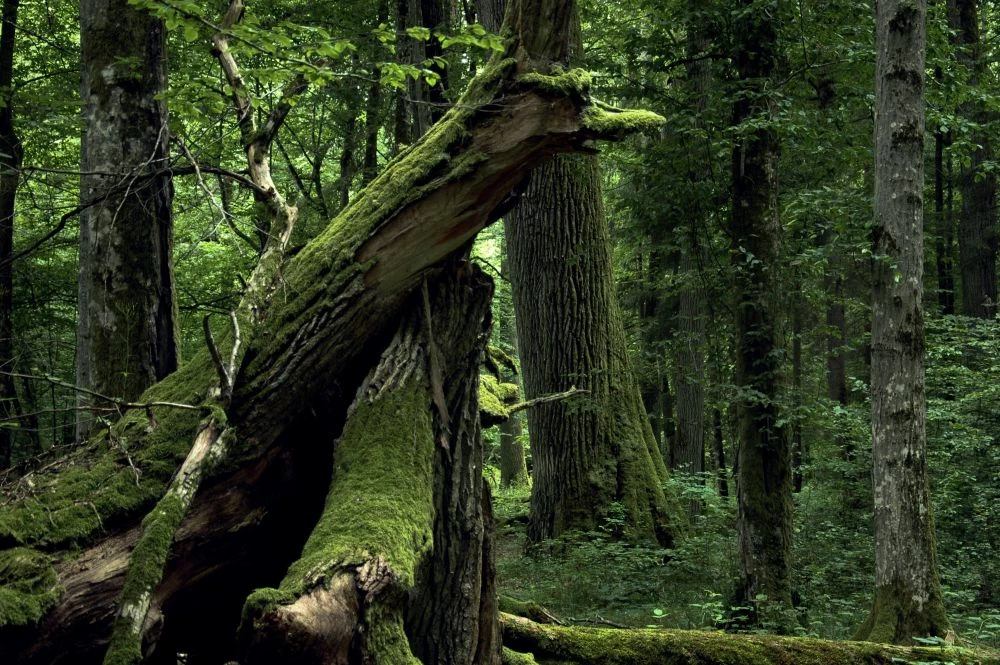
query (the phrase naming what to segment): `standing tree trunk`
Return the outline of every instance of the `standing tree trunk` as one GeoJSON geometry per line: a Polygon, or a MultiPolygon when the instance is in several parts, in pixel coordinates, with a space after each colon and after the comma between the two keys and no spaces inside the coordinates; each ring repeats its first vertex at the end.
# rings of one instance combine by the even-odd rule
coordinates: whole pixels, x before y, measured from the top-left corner
{"type": "MultiPolygon", "coordinates": [[[[997,310],[997,276],[996,267],[998,247],[997,228],[997,176],[992,168],[984,168],[994,161],[991,139],[985,127],[991,116],[983,102],[973,99],[960,106],[960,112],[976,127],[969,139],[973,147],[969,165],[961,169],[959,184],[962,200],[959,222],[959,252],[962,287],[962,313],[968,316],[992,319],[997,310]]],[[[970,88],[980,87],[985,68],[981,52],[977,0],[949,0],[949,23],[954,33],[957,61],[968,68],[970,88]]]]}
{"type": "Polygon", "coordinates": [[[573,529],[592,530],[601,525],[618,503],[624,511],[628,538],[670,544],[671,536],[667,504],[660,484],[666,471],[644,411],[626,351],[625,339],[611,276],[610,243],[602,206],[598,170],[595,157],[557,157],[533,171],[521,205],[507,217],[505,225],[526,399],[563,391],[575,386],[590,393],[577,401],[542,404],[528,413],[533,465],[533,484],[528,537],[536,542],[573,529]]]}
{"type": "Polygon", "coordinates": [[[939,128],[934,131],[935,141],[934,174],[935,200],[935,221],[936,225],[935,244],[936,267],[938,280],[938,304],[942,315],[955,315],[954,290],[954,280],[952,270],[952,247],[953,233],[951,225],[951,214],[945,207],[945,168],[944,155],[945,149],[950,143],[950,133],[942,132],[939,128]]]}
{"type": "Polygon", "coordinates": [[[779,56],[777,38],[777,3],[741,0],[734,59],[743,88],[734,105],[734,126],[740,127],[749,122],[755,126],[741,131],[732,155],[732,254],[736,277],[736,385],[739,392],[737,469],[738,527],[741,559],[741,600],[751,606],[751,623],[772,623],[786,631],[792,626],[790,567],[792,527],[791,464],[788,434],[780,418],[781,358],[778,260],[781,229],[778,217],[777,175],[779,144],[767,90],[779,56]]]}
{"type": "MultiPolygon", "coordinates": [[[[533,479],[528,539],[537,542],[573,529],[594,530],[619,506],[624,512],[626,537],[669,545],[672,539],[667,502],[661,486],[666,471],[643,406],[626,350],[625,336],[612,281],[609,235],[602,205],[597,159],[593,157],[557,156],[536,169],[529,178],[521,204],[505,218],[505,230],[526,400],[576,387],[590,392],[575,402],[546,403],[529,410],[528,419],[533,466],[533,479]]],[[[529,60],[547,69],[553,63],[567,63],[574,48],[570,34],[578,34],[578,25],[555,41],[525,40],[529,60]]],[[[539,20],[516,10],[509,18],[516,26],[539,20]]],[[[568,22],[576,9],[569,3],[552,11],[568,22]]]]}
{"type": "Polygon", "coordinates": [[[13,338],[13,241],[15,201],[23,152],[20,140],[14,128],[13,97],[13,60],[19,0],[4,0],[0,30],[0,112],[0,469],[6,469],[12,461],[15,424],[12,420],[19,412],[13,371],[15,362],[13,338]]]}
{"type": "Polygon", "coordinates": [[[876,642],[909,643],[915,637],[944,636],[949,629],[938,578],[926,465],[926,397],[924,388],[923,267],[923,191],[925,0],[880,0],[877,5],[876,122],[876,161],[872,336],[872,406],[875,563],[875,596],[872,612],[855,637],[876,642]]]}
{"type": "MultiPolygon", "coordinates": [[[[163,22],[121,0],[83,0],[80,5],[83,113],[85,131],[81,164],[81,200],[93,204],[81,214],[80,241],[80,266],[76,381],[79,387],[111,397],[134,400],[148,387],[177,368],[176,322],[172,272],[172,182],[166,167],[168,140],[167,111],[161,96],[166,89],[165,28],[163,22]]],[[[86,438],[95,415],[81,409],[77,422],[78,439],[86,438]]],[[[94,402],[91,394],[80,397],[81,407],[94,402]]]]}
{"type": "MultiPolygon", "coordinates": [[[[680,263],[683,284],[678,295],[677,376],[675,381],[676,403],[676,436],[674,460],[676,467],[688,473],[704,472],[705,442],[704,382],[705,304],[706,293],[701,281],[700,273],[704,251],[700,237],[705,215],[700,199],[698,196],[687,218],[680,263]]],[[[711,61],[701,56],[709,49],[710,38],[699,17],[698,3],[691,1],[687,6],[688,54],[693,59],[687,67],[687,78],[696,118],[703,118],[706,114],[711,82],[711,61]]],[[[702,191],[711,179],[711,164],[707,158],[700,158],[701,151],[697,151],[689,170],[689,179],[697,190],[702,191]]]]}

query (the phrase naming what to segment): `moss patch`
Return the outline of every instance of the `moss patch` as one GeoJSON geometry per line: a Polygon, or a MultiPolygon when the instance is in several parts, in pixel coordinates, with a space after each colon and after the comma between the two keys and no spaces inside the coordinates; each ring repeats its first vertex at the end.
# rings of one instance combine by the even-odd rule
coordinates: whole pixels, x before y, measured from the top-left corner
{"type": "Polygon", "coordinates": [[[434,440],[427,387],[417,382],[378,397],[372,404],[361,400],[348,421],[336,451],[334,474],[323,515],[307,541],[300,559],[290,567],[281,587],[298,595],[320,583],[338,568],[362,564],[374,558],[383,559],[405,588],[412,586],[417,563],[432,548],[434,440]]]}
{"type": "Polygon", "coordinates": [[[502,659],[501,661],[503,665],[536,665],[537,662],[532,654],[527,654],[514,651],[506,647],[503,647],[502,652],[502,659]]]}
{"type": "MultiPolygon", "coordinates": [[[[46,550],[87,545],[108,530],[152,506],[162,495],[168,482],[189,451],[204,412],[155,406],[152,421],[144,410],[132,410],[108,431],[98,434],[85,446],[46,473],[33,475],[30,480],[33,486],[17,503],[0,509],[0,547],[27,545],[46,550]]],[[[215,375],[206,351],[164,380],[146,391],[139,402],[161,401],[199,405],[204,400],[215,375]]]]}
{"type": "Polygon", "coordinates": [[[495,376],[483,373],[480,377],[479,390],[479,406],[484,425],[488,423],[492,424],[506,420],[509,416],[507,408],[517,402],[519,395],[519,389],[516,383],[501,383],[495,376]]]}
{"type": "Polygon", "coordinates": [[[62,593],[57,577],[49,556],[28,548],[16,548],[0,552],[0,627],[29,625],[41,619],[47,611],[57,603],[62,593]]]}
{"type": "Polygon", "coordinates": [[[672,630],[626,630],[545,626],[504,614],[504,642],[516,650],[533,652],[537,659],[604,665],[687,665],[691,663],[711,663],[715,665],[877,665],[893,662],[949,662],[959,665],[998,665],[1000,660],[994,653],[954,648],[904,648],[861,642],[840,642],[812,639],[757,635],[737,635],[715,632],[672,630]]]}
{"type": "Polygon", "coordinates": [[[583,112],[583,126],[602,138],[611,139],[619,139],[631,134],[645,131],[658,130],[667,122],[663,116],[650,111],[640,110],[626,110],[596,101],[583,112]]]}
{"type": "Polygon", "coordinates": [[[563,72],[557,68],[554,73],[548,75],[535,72],[523,74],[517,78],[517,83],[530,88],[544,94],[548,93],[557,96],[570,98],[579,102],[587,100],[592,82],[592,77],[588,71],[577,68],[563,72]]]}

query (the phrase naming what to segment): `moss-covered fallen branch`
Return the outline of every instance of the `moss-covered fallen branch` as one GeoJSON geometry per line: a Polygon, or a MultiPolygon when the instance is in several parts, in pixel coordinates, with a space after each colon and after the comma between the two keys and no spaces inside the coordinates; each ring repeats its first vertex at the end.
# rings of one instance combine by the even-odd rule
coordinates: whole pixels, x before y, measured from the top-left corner
{"type": "Polygon", "coordinates": [[[862,642],[833,641],[805,638],[698,631],[654,629],[623,630],[542,625],[521,617],[503,614],[503,644],[514,652],[533,655],[539,663],[574,663],[580,665],[877,665],[892,663],[952,663],[956,665],[1000,665],[1000,654],[988,650],[933,646],[904,647],[862,642]]]}

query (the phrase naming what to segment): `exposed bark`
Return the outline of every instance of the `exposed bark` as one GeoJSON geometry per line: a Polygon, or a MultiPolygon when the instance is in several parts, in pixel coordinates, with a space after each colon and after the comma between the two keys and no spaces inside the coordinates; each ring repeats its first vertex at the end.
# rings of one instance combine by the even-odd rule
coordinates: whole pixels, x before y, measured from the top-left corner
{"type": "Polygon", "coordinates": [[[17,392],[12,372],[15,366],[13,312],[13,266],[10,260],[13,254],[13,238],[16,194],[19,181],[23,150],[14,126],[13,61],[19,0],[4,0],[3,4],[0,31],[0,126],[0,470],[11,466],[16,418],[19,412],[17,392]]]}
{"type": "Polygon", "coordinates": [[[574,403],[543,404],[528,413],[533,465],[532,509],[528,529],[529,538],[537,542],[573,529],[597,529],[616,502],[623,505],[629,538],[667,544],[671,539],[668,509],[660,484],[665,470],[643,408],[627,354],[622,324],[611,278],[610,242],[602,207],[596,159],[591,157],[555,158],[533,172],[519,207],[506,220],[507,243],[526,398],[563,391],[575,386],[591,393],[574,403]]]}
{"type": "Polygon", "coordinates": [[[995,654],[948,647],[898,647],[859,642],[832,641],[763,635],[738,635],[715,632],[670,630],[628,630],[564,627],[538,624],[524,618],[502,614],[505,649],[533,654],[539,662],[585,665],[678,665],[692,663],[711,665],[783,665],[787,663],[798,665],[876,665],[899,662],[948,662],[963,665],[1000,663],[995,654]]]}
{"type": "Polygon", "coordinates": [[[876,130],[876,158],[872,338],[872,413],[875,559],[875,597],[871,614],[856,635],[861,640],[909,644],[915,636],[944,636],[949,629],[938,578],[926,460],[926,398],[924,386],[923,267],[923,181],[925,16],[926,1],[882,0],[877,7],[876,130]]]}
{"type": "MultiPolygon", "coordinates": [[[[619,506],[624,512],[626,537],[669,546],[672,538],[669,510],[661,485],[666,471],[644,409],[626,349],[625,336],[612,279],[609,234],[602,204],[597,158],[590,156],[559,156],[545,163],[530,175],[521,202],[505,219],[506,240],[526,399],[575,387],[590,391],[584,400],[543,404],[528,412],[533,468],[531,511],[527,532],[529,540],[537,542],[573,529],[594,530],[619,506]]],[[[570,54],[580,46],[573,3],[550,3],[542,16],[527,16],[518,2],[508,7],[507,22],[521,37],[518,53],[522,63],[568,63],[570,54]],[[562,35],[548,32],[553,25],[564,26],[562,35]]]]}
{"type": "MultiPolygon", "coordinates": [[[[166,90],[166,32],[163,22],[121,0],[86,0],[80,4],[83,115],[85,128],[81,164],[81,198],[84,203],[102,197],[113,187],[115,193],[82,211],[80,221],[80,265],[76,384],[102,394],[131,400],[177,368],[176,321],[172,269],[172,180],[164,168],[168,154],[167,108],[161,96],[166,90]]],[[[94,415],[82,409],[77,417],[77,438],[82,441],[90,433],[94,415]]],[[[80,406],[90,403],[81,396],[80,406]]]]}
{"type": "MultiPolygon", "coordinates": [[[[228,446],[231,454],[210,469],[169,549],[161,581],[150,601],[142,636],[151,662],[167,661],[178,650],[231,659],[235,643],[229,638],[244,597],[252,588],[277,584],[288,572],[319,512],[328,447],[344,420],[343,405],[372,367],[416,289],[493,218],[498,205],[532,165],[555,152],[582,149],[595,139],[662,122],[652,114],[611,112],[590,104],[586,76],[576,70],[557,77],[513,78],[516,61],[499,58],[474,81],[463,99],[438,126],[397,160],[321,234],[284,266],[278,255],[265,251],[245,298],[244,355],[234,382],[233,404],[222,414],[216,403],[217,372],[206,350],[145,394],[143,400],[201,405],[214,416],[224,416],[239,438],[228,446]]],[[[96,662],[107,639],[124,579],[125,556],[131,554],[139,518],[164,493],[175,471],[188,455],[203,414],[157,406],[147,413],[131,412],[104,437],[91,441],[86,466],[70,458],[18,486],[23,499],[0,510],[0,556],[29,556],[49,586],[23,600],[36,614],[20,622],[0,621],[2,658],[19,663],[96,662]],[[90,589],[92,597],[58,592],[60,587],[90,589]],[[98,552],[112,546],[115,565],[98,552]]],[[[464,506],[433,529],[470,543],[478,532],[483,553],[478,570],[474,551],[431,551],[466,571],[465,582],[479,574],[478,646],[472,662],[491,662],[488,567],[489,540],[475,523],[475,507],[464,506]]],[[[425,515],[434,512],[432,503],[474,498],[475,454],[461,451],[462,436],[475,437],[452,422],[453,430],[435,432],[430,440],[461,464],[426,496],[425,515]]],[[[266,178],[267,147],[290,104],[282,103],[256,132],[241,124],[253,178],[266,178]]],[[[435,409],[421,411],[449,421],[446,395],[468,395],[468,383],[440,381],[431,352],[431,394],[435,409]]],[[[272,188],[259,188],[275,223],[294,215],[272,188]]],[[[444,630],[451,641],[468,645],[470,631],[433,625],[428,635],[445,649],[444,630]]],[[[217,35],[215,49],[230,82],[240,81],[222,35],[217,35]]],[[[237,109],[250,102],[239,86],[231,84],[237,109]]],[[[272,225],[272,247],[288,237],[279,223],[272,225]]],[[[377,559],[370,580],[386,580],[377,559]]],[[[239,15],[239,2],[231,4],[227,22],[239,15]]],[[[458,613],[441,613],[440,621],[452,620],[458,613]]]]}
{"type": "Polygon", "coordinates": [[[766,89],[778,57],[776,3],[741,0],[734,59],[743,88],[734,105],[734,126],[750,121],[758,123],[754,128],[743,130],[732,154],[732,252],[735,275],[736,307],[736,372],[738,427],[736,474],[741,572],[741,600],[753,607],[751,621],[764,621],[757,609],[775,612],[766,619],[781,629],[790,629],[791,592],[790,569],[792,522],[790,449],[788,435],[779,413],[781,382],[780,310],[778,277],[781,228],[778,217],[777,172],[779,142],[766,89]],[[757,598],[767,598],[758,609],[757,598]]]}
{"type": "Polygon", "coordinates": [[[499,656],[496,600],[490,556],[488,495],[482,475],[482,454],[477,397],[480,359],[488,335],[491,283],[476,270],[448,272],[430,290],[426,302],[416,297],[401,327],[358,393],[342,437],[335,445],[334,474],[326,509],[297,563],[292,564],[278,592],[257,591],[250,598],[244,620],[243,663],[306,662],[341,664],[360,662],[415,662],[414,654],[424,663],[497,663],[499,656]],[[442,389],[447,411],[441,412],[433,393],[442,389]],[[481,334],[469,334],[470,325],[481,334]]]}
{"type": "MultiPolygon", "coordinates": [[[[984,126],[992,117],[983,102],[974,99],[963,104],[958,110],[976,125],[970,137],[972,148],[969,164],[961,169],[959,184],[962,200],[959,222],[959,250],[962,287],[962,314],[991,320],[997,311],[997,277],[996,266],[998,249],[997,226],[997,201],[998,185],[997,176],[993,169],[983,167],[993,162],[994,154],[991,138],[984,126]]],[[[969,75],[968,86],[975,88],[980,86],[987,67],[982,58],[977,4],[980,0],[949,0],[949,25],[954,31],[953,41],[956,48],[956,60],[968,68],[969,75]]]]}

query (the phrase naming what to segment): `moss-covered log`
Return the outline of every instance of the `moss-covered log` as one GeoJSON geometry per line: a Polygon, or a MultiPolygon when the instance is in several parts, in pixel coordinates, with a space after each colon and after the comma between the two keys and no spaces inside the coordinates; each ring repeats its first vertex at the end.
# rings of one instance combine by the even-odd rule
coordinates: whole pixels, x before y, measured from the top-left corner
{"type": "MultiPolygon", "coordinates": [[[[975,650],[953,647],[902,647],[862,642],[830,641],[815,639],[700,631],[648,629],[619,630],[542,625],[524,618],[502,614],[504,648],[520,654],[530,654],[539,663],[571,663],[578,665],[883,665],[891,663],[952,663],[956,665],[1000,665],[1000,654],[985,650],[975,650]]],[[[528,662],[513,654],[508,658],[505,653],[505,662],[528,662]]]]}
{"type": "Polygon", "coordinates": [[[462,268],[447,272],[411,304],[411,312],[360,389],[335,452],[333,479],[324,511],[299,560],[292,564],[278,588],[256,590],[248,599],[244,613],[241,663],[248,665],[284,662],[333,663],[496,663],[499,657],[496,604],[489,553],[489,502],[484,487],[478,401],[478,371],[489,327],[490,281],[477,269],[462,268]]]}

